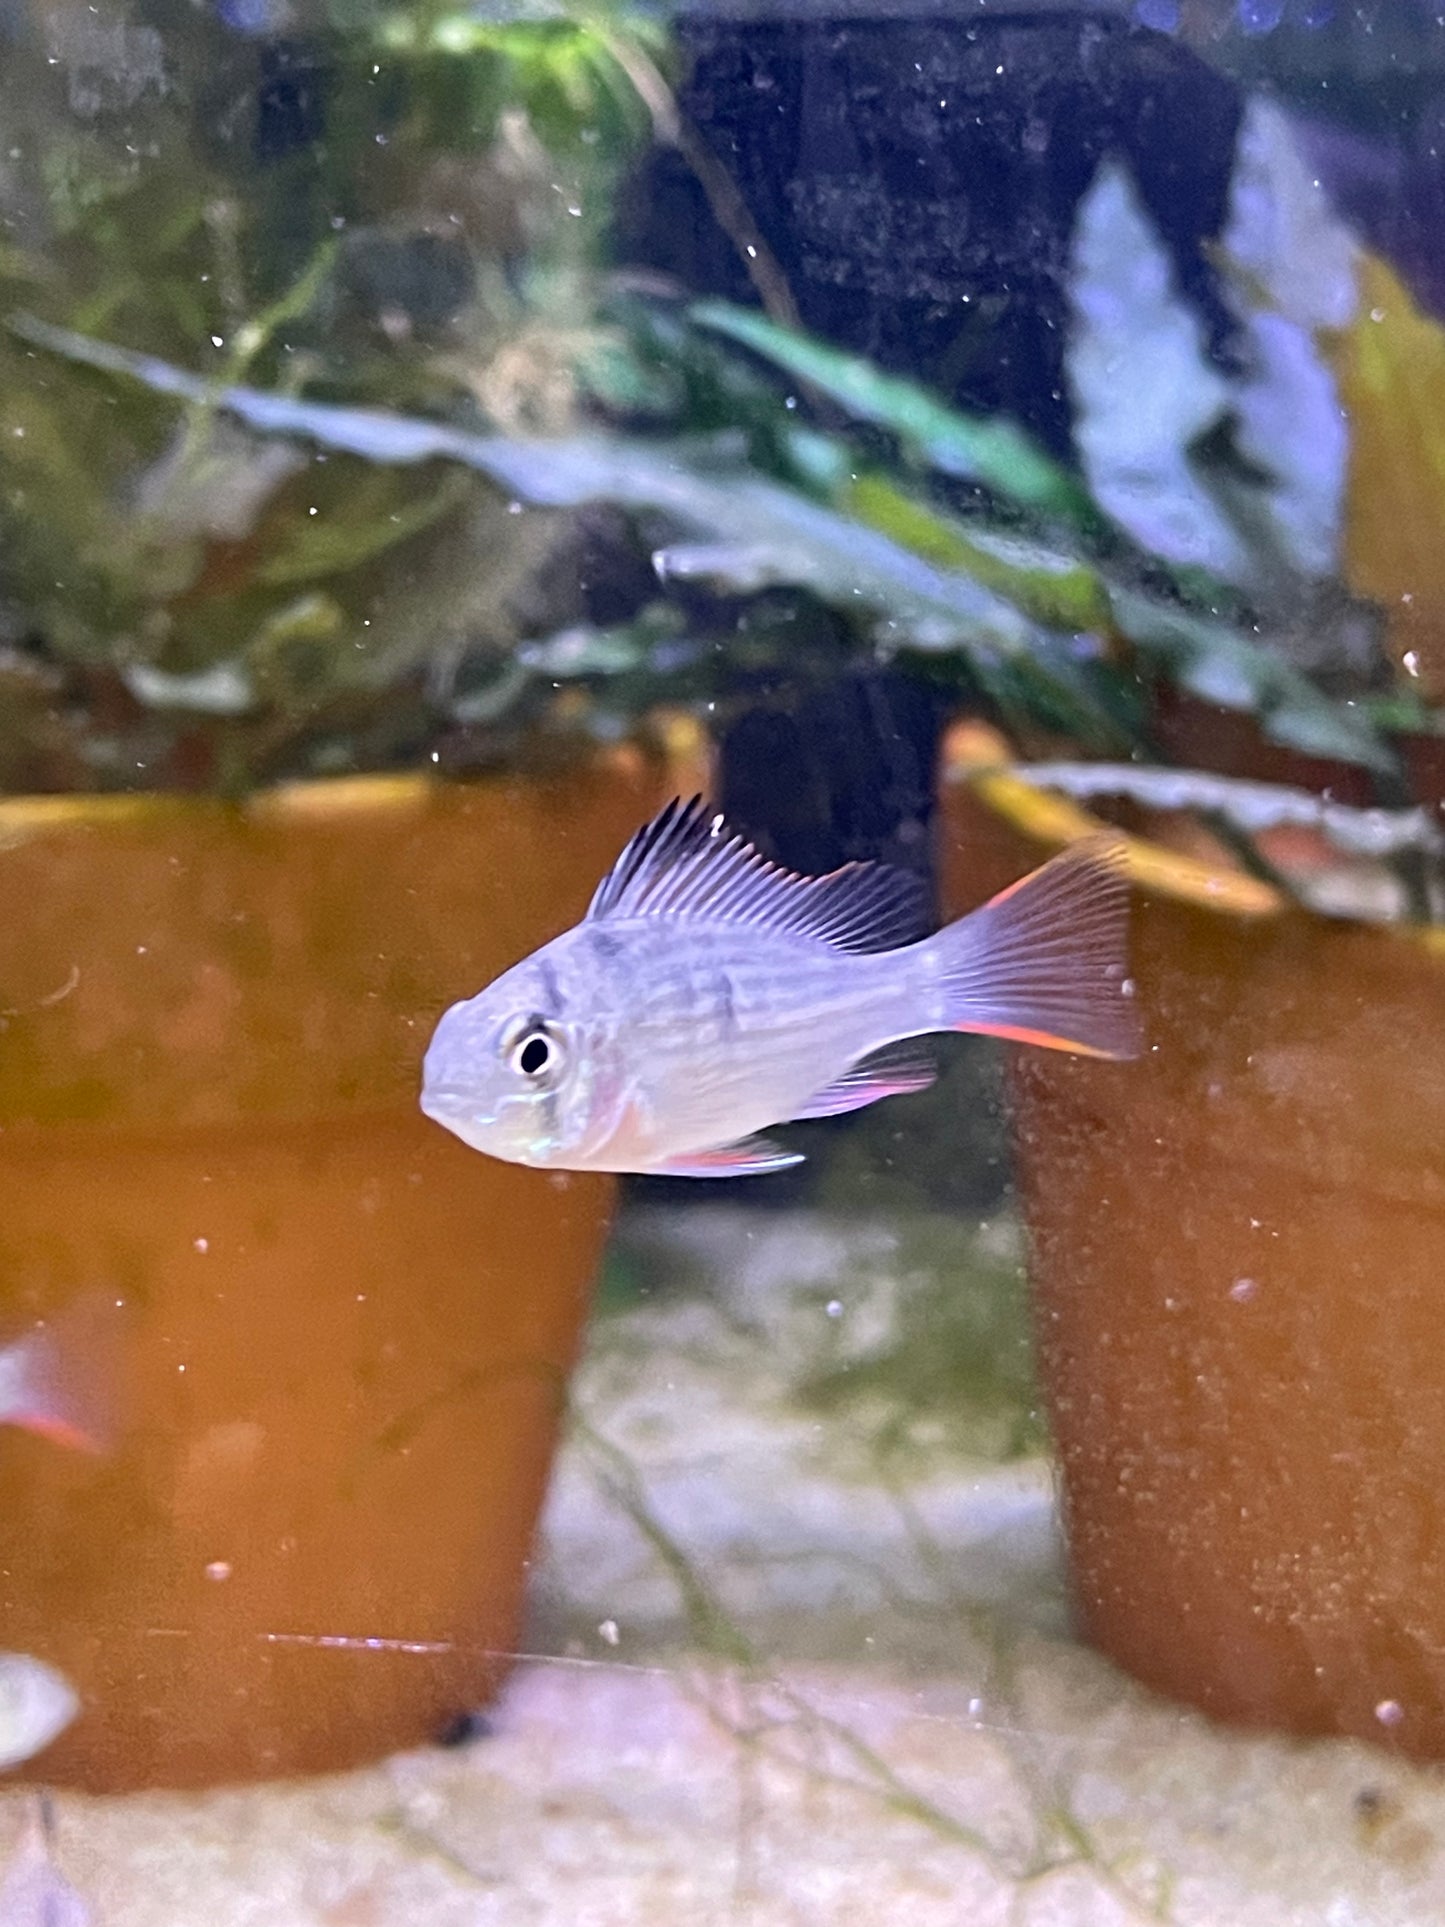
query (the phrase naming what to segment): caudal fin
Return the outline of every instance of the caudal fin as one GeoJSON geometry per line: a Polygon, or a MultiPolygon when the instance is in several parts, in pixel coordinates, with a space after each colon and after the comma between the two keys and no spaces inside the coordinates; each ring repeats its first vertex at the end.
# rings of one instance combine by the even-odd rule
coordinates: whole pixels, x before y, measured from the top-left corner
{"type": "Polygon", "coordinates": [[[1101,1057],[1137,1057],[1143,1045],[1127,962],[1129,895],[1120,846],[1100,837],[1075,845],[1006,889],[987,904],[944,929],[934,938],[950,1027],[1101,1057]]]}
{"type": "Polygon", "coordinates": [[[0,1351],[0,1420],[72,1448],[102,1454],[112,1448],[116,1429],[121,1346],[121,1309],[110,1295],[93,1291],[72,1302],[52,1320],[0,1351]]]}

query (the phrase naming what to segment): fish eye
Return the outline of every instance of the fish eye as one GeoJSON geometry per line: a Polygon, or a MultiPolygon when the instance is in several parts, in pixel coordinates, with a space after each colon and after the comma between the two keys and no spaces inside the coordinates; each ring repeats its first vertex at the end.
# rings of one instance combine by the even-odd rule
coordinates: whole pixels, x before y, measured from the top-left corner
{"type": "Polygon", "coordinates": [[[539,1072],[546,1067],[551,1055],[551,1047],[548,1039],[541,1035],[533,1035],[527,1039],[521,1047],[517,1057],[518,1067],[525,1073],[531,1075],[539,1072]]]}
{"type": "Polygon", "coordinates": [[[542,1028],[534,1026],[527,1030],[511,1049],[509,1059],[512,1069],[529,1078],[538,1078],[559,1065],[562,1054],[559,1040],[542,1028]]]}

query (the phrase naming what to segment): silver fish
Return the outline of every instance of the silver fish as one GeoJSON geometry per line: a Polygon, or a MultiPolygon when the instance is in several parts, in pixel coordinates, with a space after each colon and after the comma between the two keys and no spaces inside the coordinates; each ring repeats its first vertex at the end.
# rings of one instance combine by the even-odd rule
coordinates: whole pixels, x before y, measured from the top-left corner
{"type": "Polygon", "coordinates": [[[0,1772],[20,1765],[45,1749],[70,1725],[80,1709],[80,1702],[70,1682],[56,1669],[38,1658],[18,1653],[0,1652],[0,1772]]]}
{"type": "Polygon", "coordinates": [[[1138,1053],[1138,1025],[1126,971],[1128,887],[1107,839],[1066,851],[971,914],[928,936],[924,887],[916,877],[879,864],[850,864],[824,877],[799,877],[770,863],[700,798],[672,804],[635,835],[598,889],[582,921],[441,1017],[424,1059],[422,1109],[471,1146],[507,1161],[548,1168],[687,1176],[727,1176],[779,1170],[802,1159],[756,1134],[771,1123],[843,1113],[932,1083],[936,1072],[919,1038],[951,1029],[987,1033],[1110,1058],[1138,1053]]]}

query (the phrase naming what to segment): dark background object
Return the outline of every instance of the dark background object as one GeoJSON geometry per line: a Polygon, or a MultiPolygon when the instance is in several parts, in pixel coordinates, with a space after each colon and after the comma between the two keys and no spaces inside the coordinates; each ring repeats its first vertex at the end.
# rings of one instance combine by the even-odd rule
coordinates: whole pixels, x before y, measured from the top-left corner
{"type": "MultiPolygon", "coordinates": [[[[1075,209],[1106,154],[1125,158],[1218,347],[1227,327],[1200,244],[1221,229],[1240,109],[1239,89],[1172,38],[1091,13],[1023,9],[962,19],[743,20],[692,12],[677,23],[687,68],[681,102],[733,178],[783,269],[807,329],[932,384],[959,402],[1014,414],[1059,450],[1066,446],[1069,418],[1062,371],[1065,280],[1075,209]]],[[[619,241],[622,260],[671,275],[691,288],[749,302],[755,298],[733,244],[717,229],[691,171],[675,153],[654,151],[621,201],[619,241]]]]}
{"type": "Polygon", "coordinates": [[[933,808],[933,774],[939,736],[945,717],[941,702],[917,680],[882,668],[845,676],[800,692],[782,693],[743,712],[724,732],[720,746],[720,801],[726,812],[751,833],[769,855],[793,870],[822,873],[849,861],[878,860],[931,877],[928,840],[933,808]]]}
{"type": "MultiPolygon", "coordinates": [[[[724,732],[719,747],[719,798],[728,815],[773,859],[802,872],[823,872],[849,861],[881,860],[931,878],[935,762],[946,711],[944,700],[912,677],[880,668],[808,687],[780,688],[743,712],[724,732]]],[[[784,1133],[808,1158],[808,1163],[768,1177],[708,1180],[706,1197],[771,1209],[797,1205],[824,1188],[837,1200],[832,1167],[846,1171],[849,1204],[909,1202],[978,1211],[996,1206],[1007,1184],[995,1048],[982,1040],[946,1040],[937,1047],[942,1077],[932,1091],[784,1133]]],[[[631,1179],[628,1192],[640,1202],[700,1197],[696,1180],[631,1179]]]]}
{"type": "MultiPolygon", "coordinates": [[[[733,178],[784,272],[806,328],[976,408],[1008,412],[1062,451],[1071,427],[1062,370],[1069,247],[1077,206],[1105,155],[1124,156],[1221,353],[1228,325],[1200,244],[1221,229],[1240,110],[1239,91],[1178,42],[1089,10],[1041,7],[953,16],[831,19],[730,18],[698,9],[677,22],[686,61],[681,103],[733,178]]],[[[727,811],[777,860],[805,872],[870,857],[929,872],[934,758],[944,711],[940,699],[904,678],[882,671],[764,695],[724,734],[720,794],[727,811]]],[[[945,1083],[934,1092],[789,1133],[810,1162],[767,1180],[713,1181],[709,1195],[777,1207],[813,1195],[832,1153],[929,1203],[989,1208],[1006,1185],[994,1049],[976,1042],[940,1048],[945,1083]]],[[[733,243],[715,223],[694,174],[675,152],[654,149],[622,195],[618,223],[618,259],[672,276],[690,289],[752,304],[757,298],[733,243]]],[[[635,1180],[634,1196],[672,1196],[680,1181],[635,1180]]]]}

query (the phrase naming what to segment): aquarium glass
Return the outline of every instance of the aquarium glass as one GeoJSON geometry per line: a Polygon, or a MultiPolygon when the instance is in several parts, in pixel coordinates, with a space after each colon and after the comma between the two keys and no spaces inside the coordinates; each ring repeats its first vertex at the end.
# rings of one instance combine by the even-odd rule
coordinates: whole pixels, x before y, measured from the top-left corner
{"type": "Polygon", "coordinates": [[[6,1927],[631,1927],[957,1927],[1421,1927],[1445,1917],[1445,185],[1445,13],[1411,0],[0,0],[0,1922],[6,1927]]]}

